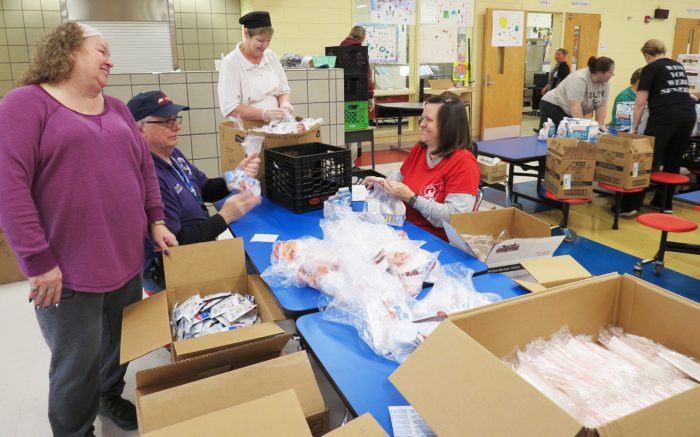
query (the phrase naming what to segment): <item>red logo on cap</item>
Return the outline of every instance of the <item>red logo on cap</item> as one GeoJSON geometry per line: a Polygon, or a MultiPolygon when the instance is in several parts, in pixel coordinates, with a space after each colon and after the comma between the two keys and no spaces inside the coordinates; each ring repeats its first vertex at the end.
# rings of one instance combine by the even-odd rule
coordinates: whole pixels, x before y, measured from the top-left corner
{"type": "Polygon", "coordinates": [[[168,96],[164,95],[162,95],[158,100],[158,104],[162,106],[171,102],[168,96]]]}

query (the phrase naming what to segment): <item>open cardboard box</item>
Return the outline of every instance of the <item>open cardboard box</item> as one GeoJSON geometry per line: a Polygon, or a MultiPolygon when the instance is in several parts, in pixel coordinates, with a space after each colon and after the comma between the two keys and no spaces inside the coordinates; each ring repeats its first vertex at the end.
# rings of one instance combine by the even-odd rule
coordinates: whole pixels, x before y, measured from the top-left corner
{"type": "Polygon", "coordinates": [[[15,255],[6,239],[2,230],[0,230],[0,284],[10,283],[25,280],[26,278],[20,269],[15,255]]]}
{"type": "Polygon", "coordinates": [[[571,138],[557,138],[548,138],[548,146],[544,181],[547,189],[560,199],[590,199],[593,194],[593,183],[596,166],[596,146],[588,142],[571,138]]]}
{"type": "Polygon", "coordinates": [[[655,138],[649,136],[620,133],[616,136],[610,135],[600,135],[597,145],[595,176],[596,181],[624,189],[630,189],[643,188],[649,186],[652,166],[655,138]]]}
{"type": "Polygon", "coordinates": [[[502,161],[496,164],[490,164],[480,161],[478,161],[480,172],[480,178],[484,183],[489,184],[493,184],[505,182],[507,178],[507,163],[502,161]]]}
{"type": "Polygon", "coordinates": [[[366,413],[341,426],[327,434],[326,437],[355,437],[359,436],[368,437],[388,437],[388,435],[370,413],[366,413]]]}
{"type": "MultiPolygon", "coordinates": [[[[136,389],[136,404],[140,434],[144,435],[176,424],[183,421],[194,419],[257,399],[290,389],[295,393],[308,426],[314,436],[321,435],[328,430],[328,411],[318,386],[306,352],[301,351],[187,383],[171,387],[160,385],[143,386],[136,389]]],[[[272,421],[265,410],[261,408],[255,415],[249,415],[248,420],[258,422],[272,421]]],[[[252,435],[237,432],[236,435],[252,435]]],[[[297,435],[292,432],[282,435],[297,435]]]]}
{"type": "Polygon", "coordinates": [[[451,315],[427,338],[389,378],[439,436],[461,436],[582,437],[586,436],[615,437],[661,436],[696,437],[700,430],[700,386],[593,429],[586,428],[509,368],[501,359],[516,347],[521,348],[538,337],[548,338],[566,324],[572,333],[597,336],[599,329],[612,325],[620,326],[627,332],[652,339],[683,354],[700,360],[700,330],[700,305],[634,277],[612,273],[563,286],[545,293],[526,295],[493,305],[451,315]]]}
{"type": "Polygon", "coordinates": [[[281,436],[286,435],[303,437],[312,435],[300,406],[294,390],[289,389],[281,392],[219,410],[156,429],[141,435],[146,437],[192,436],[201,434],[204,429],[207,434],[217,436],[281,436]]]}
{"type": "Polygon", "coordinates": [[[563,241],[564,236],[551,236],[551,230],[549,224],[515,208],[505,208],[496,210],[451,214],[450,223],[444,223],[444,228],[451,244],[474,257],[474,252],[459,234],[478,235],[490,235],[497,237],[504,229],[510,234],[511,238],[495,245],[491,250],[484,261],[488,266],[490,272],[502,272],[516,278],[525,275],[521,262],[525,260],[537,258],[550,257],[563,241]]]}
{"type": "Polygon", "coordinates": [[[170,256],[164,256],[164,267],[168,289],[124,308],[120,360],[123,364],[170,343],[173,362],[247,343],[259,343],[261,355],[270,356],[269,345],[276,344],[278,356],[291,335],[278,326],[273,321],[284,319],[267,287],[259,276],[246,274],[245,256],[242,239],[235,238],[170,248],[170,256]],[[173,341],[170,322],[173,307],[178,302],[182,302],[196,293],[203,295],[229,290],[255,295],[255,300],[262,323],[230,331],[207,335],[187,340],[173,341]],[[276,342],[263,341],[272,339],[276,342]]]}
{"type": "Polygon", "coordinates": [[[471,100],[472,88],[464,87],[455,87],[454,82],[450,79],[429,79],[428,82],[430,88],[425,88],[423,92],[427,95],[441,95],[447,92],[454,94],[465,104],[470,104],[471,100]]]}
{"type": "Polygon", "coordinates": [[[513,280],[526,289],[531,292],[541,292],[560,285],[566,284],[591,277],[591,274],[572,257],[569,255],[565,255],[548,258],[544,258],[522,261],[521,264],[530,276],[513,280]]]}
{"type": "MultiPolygon", "coordinates": [[[[244,121],[244,129],[240,129],[233,121],[225,121],[219,124],[220,166],[221,174],[237,167],[240,162],[246,157],[245,151],[241,145],[246,135],[248,135],[250,129],[259,127],[264,123],[258,122],[244,121]]],[[[320,126],[318,125],[302,133],[288,134],[272,134],[260,132],[250,132],[251,134],[263,136],[264,138],[262,149],[316,142],[322,142],[320,126]]],[[[265,179],[264,154],[262,150],[259,156],[261,161],[257,177],[263,184],[265,179]]]]}

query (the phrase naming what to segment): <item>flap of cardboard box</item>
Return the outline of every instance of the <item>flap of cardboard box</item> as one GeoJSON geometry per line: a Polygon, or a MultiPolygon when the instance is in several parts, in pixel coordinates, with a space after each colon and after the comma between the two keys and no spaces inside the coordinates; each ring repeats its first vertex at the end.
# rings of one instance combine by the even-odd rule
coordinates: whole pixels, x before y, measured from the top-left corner
{"type": "Polygon", "coordinates": [[[237,344],[244,344],[249,342],[284,334],[284,330],[273,322],[266,322],[238,329],[206,335],[190,339],[173,342],[174,352],[177,361],[201,354],[207,351],[212,351],[237,344]]]}
{"type": "Polygon", "coordinates": [[[588,278],[592,275],[573,258],[569,255],[565,255],[548,258],[544,258],[522,261],[521,264],[540,285],[546,288],[549,288],[575,281],[588,278]]]}
{"type": "Polygon", "coordinates": [[[358,436],[367,437],[388,437],[388,435],[370,413],[366,413],[325,435],[325,437],[354,437],[358,436]]]}
{"type": "Polygon", "coordinates": [[[260,316],[263,321],[274,321],[286,319],[282,311],[266,283],[261,278],[259,275],[248,275],[248,293],[254,295],[256,300],[260,316]]]}
{"type": "Polygon", "coordinates": [[[141,430],[144,433],[188,419],[289,389],[294,389],[302,409],[306,417],[323,412],[326,408],[307,355],[302,351],[213,376],[136,398],[141,430]]]}
{"type": "Polygon", "coordinates": [[[545,436],[574,436],[582,428],[577,422],[523,379],[516,376],[510,368],[448,320],[443,322],[432,333],[389,378],[402,394],[421,415],[437,435],[524,436],[540,437],[545,436]],[[503,412],[507,412],[507,419],[503,420],[503,412]]]}
{"type": "Polygon", "coordinates": [[[243,367],[280,356],[292,333],[287,333],[254,342],[235,346],[192,358],[136,372],[135,377],[137,391],[139,395],[152,393],[179,385],[243,367]]]}
{"type": "Polygon", "coordinates": [[[596,160],[596,146],[588,142],[572,138],[557,137],[557,138],[548,138],[548,155],[551,153],[561,159],[568,160],[596,160]]]}
{"type": "MultiPolygon", "coordinates": [[[[151,431],[143,434],[144,437],[168,437],[176,435],[187,436],[201,435],[204,429],[208,435],[272,436],[277,435],[302,436],[312,436],[294,391],[290,389],[237,405],[209,413],[151,431]]],[[[229,388],[235,391],[235,386],[229,388]]]]}
{"type": "Polygon", "coordinates": [[[453,88],[454,86],[454,82],[450,79],[429,79],[428,81],[430,88],[446,89],[453,88]]]}
{"type": "Polygon", "coordinates": [[[163,292],[154,295],[148,298],[135,303],[125,308],[123,314],[120,354],[120,363],[124,364],[163,346],[170,344],[172,340],[168,314],[167,294],[163,292]]]}
{"type": "Polygon", "coordinates": [[[246,276],[245,255],[242,238],[235,238],[187,245],[170,248],[170,255],[163,257],[167,288],[175,288],[198,283],[215,281],[222,279],[246,276]]]}

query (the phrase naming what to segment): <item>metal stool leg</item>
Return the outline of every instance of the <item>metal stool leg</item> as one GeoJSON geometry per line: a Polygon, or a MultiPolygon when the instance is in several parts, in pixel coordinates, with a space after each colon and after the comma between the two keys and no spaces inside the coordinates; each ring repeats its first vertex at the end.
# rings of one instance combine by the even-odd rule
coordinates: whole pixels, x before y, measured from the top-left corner
{"type": "Polygon", "coordinates": [[[664,267],[664,257],[666,249],[668,231],[662,231],[660,243],[659,248],[657,252],[653,258],[649,259],[645,259],[638,262],[633,266],[635,276],[641,276],[643,267],[647,264],[654,263],[654,272],[657,276],[660,275],[664,267]]]}

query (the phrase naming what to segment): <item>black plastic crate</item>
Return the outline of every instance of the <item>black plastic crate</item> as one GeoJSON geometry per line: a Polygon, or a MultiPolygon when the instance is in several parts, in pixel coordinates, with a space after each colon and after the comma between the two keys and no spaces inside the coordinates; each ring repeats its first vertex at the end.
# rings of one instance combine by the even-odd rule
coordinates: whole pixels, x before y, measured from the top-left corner
{"type": "Polygon", "coordinates": [[[326,56],[336,56],[335,68],[343,68],[346,74],[359,74],[364,73],[366,76],[369,67],[368,48],[367,46],[336,46],[332,47],[326,47],[325,52],[326,56]]]}
{"type": "Polygon", "coordinates": [[[351,75],[345,75],[344,82],[344,101],[348,102],[355,101],[364,101],[368,100],[368,78],[366,72],[365,74],[351,75]]]}
{"type": "Polygon", "coordinates": [[[268,199],[286,208],[298,213],[323,208],[323,202],[329,197],[337,192],[339,188],[351,186],[351,153],[349,149],[316,142],[296,145],[265,149],[265,180],[268,199]]]}
{"type": "Polygon", "coordinates": [[[367,176],[373,176],[383,178],[386,176],[376,170],[368,169],[360,169],[358,170],[354,170],[351,175],[352,183],[354,185],[358,185],[363,183],[367,176]]]}

